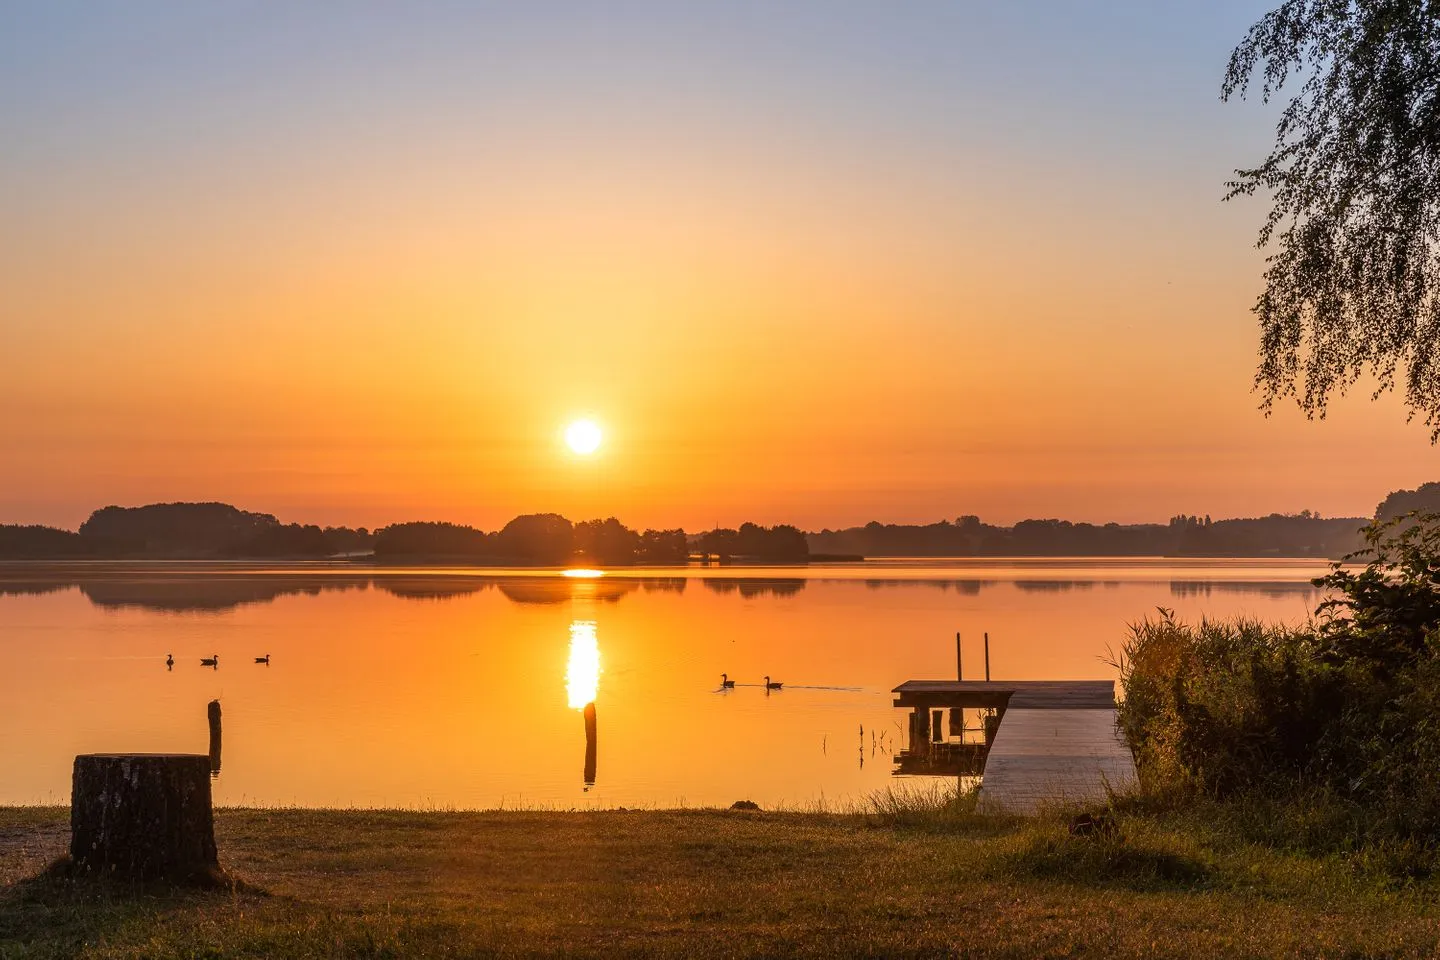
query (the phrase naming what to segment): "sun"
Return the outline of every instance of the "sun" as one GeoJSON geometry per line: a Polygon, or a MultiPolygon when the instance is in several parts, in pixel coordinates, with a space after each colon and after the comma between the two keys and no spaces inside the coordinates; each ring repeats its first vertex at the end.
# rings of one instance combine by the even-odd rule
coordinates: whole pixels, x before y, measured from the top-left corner
{"type": "Polygon", "coordinates": [[[594,421],[587,419],[580,419],[569,424],[565,430],[565,441],[569,448],[575,453],[583,456],[592,454],[600,447],[603,437],[602,429],[594,421]]]}

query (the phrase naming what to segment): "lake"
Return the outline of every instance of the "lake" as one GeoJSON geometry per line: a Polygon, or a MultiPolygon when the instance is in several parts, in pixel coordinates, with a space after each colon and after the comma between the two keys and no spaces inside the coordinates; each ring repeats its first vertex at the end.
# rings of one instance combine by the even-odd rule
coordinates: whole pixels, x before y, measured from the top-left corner
{"type": "Polygon", "coordinates": [[[997,680],[1114,678],[1107,654],[1120,648],[1130,623],[1167,607],[1183,618],[1247,616],[1299,622],[1321,598],[1309,581],[1327,569],[1317,561],[1125,559],[902,561],[794,568],[691,568],[597,571],[376,568],[350,564],[241,565],[184,563],[0,564],[0,804],[68,803],[71,762],[77,752],[206,752],[206,704],[217,697],[223,706],[223,763],[213,786],[217,804],[449,808],[727,805],[743,797],[767,806],[846,806],[899,781],[893,774],[906,714],[891,705],[891,689],[905,680],[955,677],[955,632],[962,634],[966,678],[984,677],[984,632],[989,632],[990,672],[997,680]],[[588,758],[584,702],[594,702],[595,751],[588,758]],[[218,668],[202,667],[199,659],[219,654],[218,668]],[[767,692],[765,674],[785,685],[767,692]],[[738,683],[722,691],[722,671],[738,683]]]}

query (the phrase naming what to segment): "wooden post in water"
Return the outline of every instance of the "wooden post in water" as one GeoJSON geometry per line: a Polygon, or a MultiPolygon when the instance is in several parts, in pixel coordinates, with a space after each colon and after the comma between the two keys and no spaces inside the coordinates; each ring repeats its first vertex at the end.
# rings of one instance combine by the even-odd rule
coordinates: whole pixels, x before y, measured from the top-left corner
{"type": "Polygon", "coordinates": [[[210,771],[212,777],[218,777],[221,769],[221,705],[217,698],[209,702],[207,709],[207,714],[209,729],[209,749],[210,771]]]}
{"type": "Polygon", "coordinates": [[[586,748],[584,770],[584,781],[587,789],[595,784],[596,779],[597,765],[597,720],[595,704],[591,702],[586,705],[583,710],[586,735],[586,748]]]}
{"type": "Polygon", "coordinates": [[[984,649],[985,671],[985,681],[990,682],[990,668],[989,647],[988,632],[984,632],[984,649]]]}
{"type": "Polygon", "coordinates": [[[956,646],[957,681],[963,681],[962,653],[961,638],[961,633],[957,631],[955,636],[956,646]]]}

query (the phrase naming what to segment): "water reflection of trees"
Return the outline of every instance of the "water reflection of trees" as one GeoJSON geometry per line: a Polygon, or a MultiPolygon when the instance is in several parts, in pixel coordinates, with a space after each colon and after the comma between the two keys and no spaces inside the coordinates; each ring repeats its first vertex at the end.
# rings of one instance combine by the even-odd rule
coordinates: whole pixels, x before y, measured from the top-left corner
{"type": "Polygon", "coordinates": [[[876,590],[900,587],[924,586],[944,591],[953,591],[968,596],[978,595],[983,587],[994,586],[994,581],[955,579],[885,578],[874,578],[863,581],[867,589],[876,590]]]}
{"type": "Polygon", "coordinates": [[[318,577],[305,579],[287,578],[209,576],[144,579],[82,580],[76,585],[92,604],[105,609],[124,609],[131,608],[162,612],[187,613],[223,612],[243,605],[273,602],[282,596],[297,595],[318,596],[323,592],[363,591],[369,588],[369,578],[318,577]]]}
{"type": "Polygon", "coordinates": [[[74,576],[0,579],[0,596],[37,596],[77,589],[94,605],[108,610],[133,609],[170,613],[220,613],[246,605],[271,603],[283,597],[375,589],[408,601],[443,601],[497,589],[511,601],[524,604],[559,603],[581,598],[613,602],[634,591],[683,593],[688,581],[684,578],[597,578],[589,579],[536,577],[516,578],[423,576],[355,576],[335,575],[303,577],[256,574],[221,574],[153,575],[133,572],[113,577],[74,576]]]}
{"type": "Polygon", "coordinates": [[[77,584],[67,581],[0,581],[0,597],[7,596],[38,596],[65,591],[74,588],[77,584]]]}
{"type": "Polygon", "coordinates": [[[703,585],[713,592],[721,594],[737,594],[743,599],[749,599],[768,596],[779,597],[790,597],[799,593],[807,586],[807,581],[800,578],[709,578],[702,580],[703,585]]]}
{"type": "MultiPolygon", "coordinates": [[[[631,593],[683,593],[691,582],[685,577],[454,576],[423,574],[350,575],[345,573],[305,576],[258,573],[160,573],[132,570],[106,576],[68,570],[52,576],[14,572],[0,579],[0,596],[36,597],[77,588],[95,607],[178,613],[220,613],[245,605],[270,603],[286,596],[318,596],[323,593],[376,589],[408,601],[443,601],[465,597],[496,589],[510,601],[522,604],[556,604],[581,599],[614,602],[631,593]]],[[[830,587],[876,591],[920,587],[972,596],[1003,583],[1013,583],[1018,591],[1038,594],[1107,588],[1156,586],[1156,581],[875,578],[860,580],[817,578],[830,587]]],[[[1314,602],[1321,592],[1308,581],[1231,581],[1164,580],[1172,597],[1204,599],[1213,595],[1245,594],[1280,600],[1296,598],[1314,602]]],[[[794,596],[805,590],[811,579],[764,577],[698,577],[705,590],[746,599],[794,596]]]]}
{"type": "Polygon", "coordinates": [[[1173,596],[1184,598],[1207,598],[1215,594],[1256,594],[1271,599],[1303,598],[1310,600],[1317,598],[1320,590],[1308,581],[1282,582],[1170,581],[1169,588],[1173,596]]]}
{"type": "Polygon", "coordinates": [[[639,588],[639,581],[623,578],[516,577],[498,580],[497,585],[501,593],[513,602],[524,604],[551,604],[564,603],[573,600],[590,600],[613,603],[639,588]]]}
{"type": "Polygon", "coordinates": [[[1059,593],[1080,590],[1089,590],[1098,585],[1099,581],[1077,580],[1017,580],[1014,584],[1017,590],[1028,593],[1059,593]]]}
{"type": "Polygon", "coordinates": [[[372,582],[376,588],[397,597],[416,600],[446,600],[478,593],[494,588],[496,584],[491,580],[413,577],[376,579],[372,582]]]}

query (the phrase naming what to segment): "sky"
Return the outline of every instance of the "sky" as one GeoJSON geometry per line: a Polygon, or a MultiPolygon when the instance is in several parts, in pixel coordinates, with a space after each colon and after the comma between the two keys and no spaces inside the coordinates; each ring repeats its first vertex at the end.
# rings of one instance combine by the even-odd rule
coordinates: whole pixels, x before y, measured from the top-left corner
{"type": "Polygon", "coordinates": [[[1438,451],[1394,396],[1372,400],[1362,384],[1317,423],[1286,405],[1266,419],[1253,388],[1263,253],[1253,248],[1264,200],[1221,202],[1229,172],[1263,158],[1273,138],[1274,108],[1217,99],[1226,55],[1268,3],[1160,0],[864,3],[322,3],[5,0],[0,18],[0,521],[74,526],[101,504],[218,499],[294,521],[371,526],[437,518],[495,528],[520,512],[613,515],[636,527],[792,522],[807,528],[948,518],[1161,521],[1176,513],[1368,515],[1388,491],[1440,478],[1438,451]],[[575,457],[560,440],[566,423],[585,415],[602,424],[606,440],[595,457],[575,457]]]}

